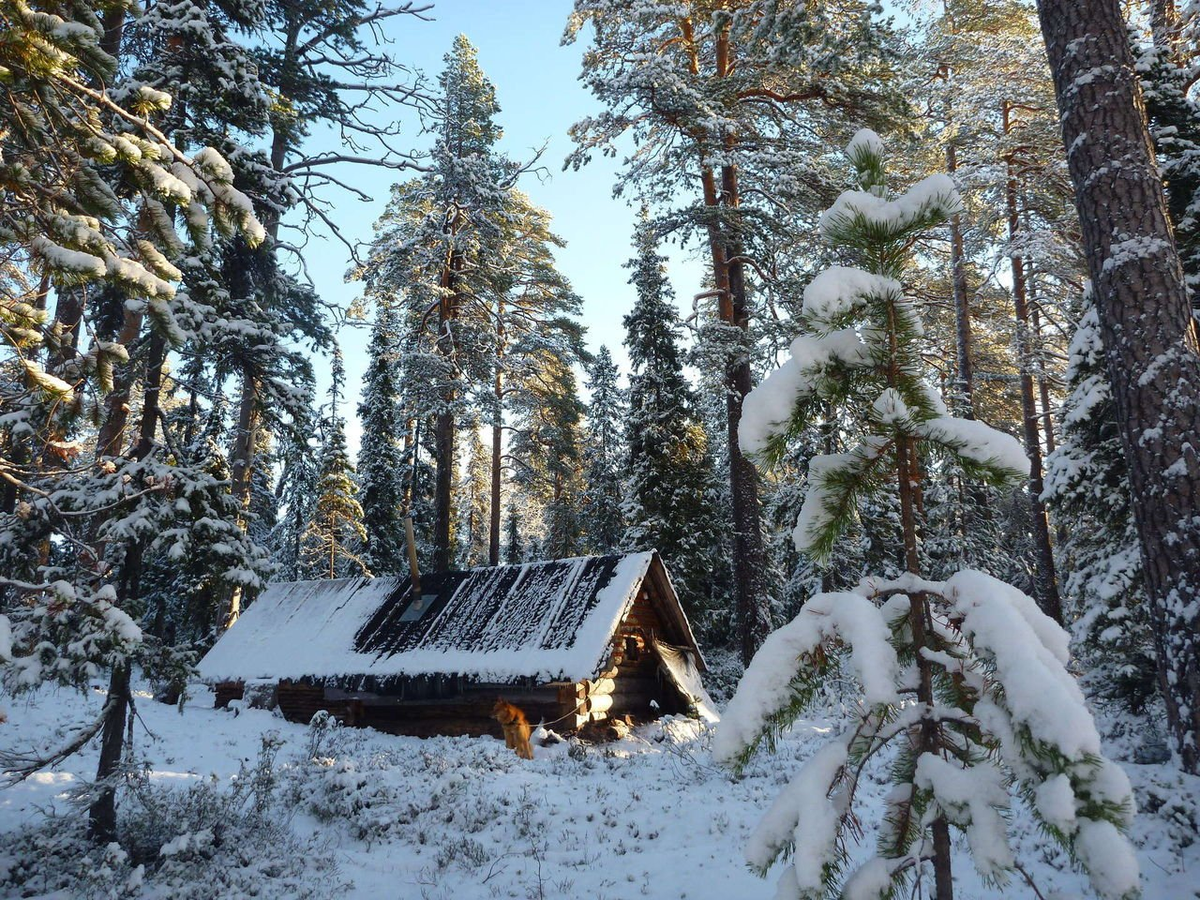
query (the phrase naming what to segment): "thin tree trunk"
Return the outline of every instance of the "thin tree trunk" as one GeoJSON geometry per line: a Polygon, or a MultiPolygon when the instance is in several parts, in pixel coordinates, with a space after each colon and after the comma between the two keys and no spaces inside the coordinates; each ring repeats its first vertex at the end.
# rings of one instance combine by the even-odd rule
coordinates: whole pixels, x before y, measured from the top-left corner
{"type": "MultiPolygon", "coordinates": [[[[956,331],[956,390],[960,398],[962,407],[961,414],[963,418],[974,419],[973,395],[972,329],[971,325],[965,257],[960,215],[956,214],[949,219],[953,299],[956,331]]],[[[956,150],[952,143],[946,146],[947,171],[952,175],[956,170],[956,150]]]]}
{"type": "Polygon", "coordinates": [[[1041,320],[1037,298],[1033,291],[1033,284],[1031,280],[1030,285],[1032,301],[1030,307],[1032,333],[1038,347],[1037,359],[1038,389],[1041,407],[1041,423],[1047,454],[1052,454],[1056,448],[1056,443],[1053,424],[1053,409],[1051,400],[1049,380],[1046,374],[1045,355],[1042,351],[1042,341],[1041,320]]]}
{"type": "MultiPolygon", "coordinates": [[[[1044,487],[1042,454],[1038,411],[1035,397],[1030,340],[1030,320],[1024,259],[1010,247],[1010,256],[1020,375],[1024,445],[1031,466],[1028,482],[1029,500],[1033,522],[1036,563],[1035,579],[1037,599],[1042,610],[1060,624],[1064,622],[1058,589],[1047,512],[1041,497],[1044,487]]],[[[1010,152],[1005,158],[1007,173],[1005,194],[1008,220],[1008,235],[1010,244],[1014,244],[1020,230],[1016,160],[1010,152]]],[[[1011,108],[1006,101],[1002,110],[1005,134],[1012,129],[1011,108]]]]}
{"type": "Polygon", "coordinates": [[[115,785],[112,781],[119,770],[123,753],[127,714],[130,691],[130,663],[125,659],[114,666],[111,674],[100,748],[100,755],[96,779],[99,786],[98,793],[89,810],[89,835],[97,844],[107,844],[117,839],[116,824],[115,785]]]}
{"type": "MultiPolygon", "coordinates": [[[[900,506],[905,568],[914,575],[920,575],[920,561],[918,545],[919,520],[921,507],[920,468],[913,439],[897,431],[895,438],[898,494],[900,506]]],[[[910,592],[909,623],[917,653],[915,659],[918,672],[917,701],[932,709],[936,700],[933,689],[932,665],[920,650],[929,645],[929,636],[932,626],[927,596],[922,592],[910,592]]],[[[953,881],[949,826],[943,816],[931,822],[936,900],[953,900],[953,881]]],[[[938,752],[941,741],[939,724],[930,717],[925,717],[911,734],[915,755],[938,752]]],[[[897,359],[896,324],[893,319],[890,338],[891,362],[889,370],[889,386],[895,387],[900,383],[897,359]]]]}
{"type": "Polygon", "coordinates": [[[1138,529],[1167,718],[1185,769],[1196,774],[1200,769],[1200,637],[1197,631],[1197,599],[1200,595],[1200,425],[1200,335],[1192,315],[1146,121],[1139,83],[1118,0],[1039,0],[1039,12],[1055,86],[1086,253],[1130,479],[1133,512],[1138,529]]]}
{"type": "MultiPolygon", "coordinates": [[[[116,839],[115,785],[112,781],[119,768],[123,752],[128,703],[130,698],[130,661],[125,659],[116,663],[111,671],[108,697],[105,704],[101,743],[96,779],[100,791],[89,808],[89,834],[98,844],[107,844],[116,839]]],[[[127,363],[115,373],[114,389],[106,399],[106,415],[97,437],[97,456],[112,456],[120,453],[127,425],[134,367],[127,363]]],[[[125,8],[115,6],[105,14],[101,48],[115,59],[119,57],[125,21],[125,8]]],[[[127,347],[136,339],[141,330],[144,315],[126,310],[118,342],[127,347]]]]}
{"type": "MultiPolygon", "coordinates": [[[[239,405],[238,422],[231,458],[231,494],[238,507],[243,529],[248,525],[247,515],[251,500],[252,469],[259,416],[258,403],[258,382],[255,374],[248,364],[243,367],[242,392],[239,405]]],[[[241,584],[230,587],[223,627],[227,628],[233,625],[240,616],[243,594],[241,584]]]]}
{"type": "Polygon", "coordinates": [[[142,413],[137,442],[132,449],[132,455],[139,459],[145,458],[153,448],[159,414],[161,406],[160,402],[163,368],[166,357],[166,342],[162,335],[156,332],[151,335],[144,383],[142,413]]]}

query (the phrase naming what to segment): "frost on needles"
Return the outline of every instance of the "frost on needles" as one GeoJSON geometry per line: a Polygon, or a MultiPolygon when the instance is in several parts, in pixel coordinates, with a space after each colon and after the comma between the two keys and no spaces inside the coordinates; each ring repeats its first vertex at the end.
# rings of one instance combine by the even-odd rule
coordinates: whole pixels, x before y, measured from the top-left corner
{"type": "Polygon", "coordinates": [[[1049,835],[1063,844],[1103,898],[1135,897],[1140,879],[1133,849],[1124,836],[1135,810],[1130,786],[1122,770],[1101,755],[1100,738],[1075,678],[1068,672],[1069,636],[1023,592],[984,573],[966,569],[939,583],[919,576],[919,533],[922,481],[947,461],[987,483],[1004,484],[1028,474],[1028,462],[1018,441],[982,423],[950,416],[919,357],[920,320],[903,287],[914,240],[961,208],[952,180],[935,174],[897,197],[887,189],[882,141],[865,129],[846,148],[859,188],[843,193],[821,219],[822,234],[852,265],[832,267],[814,279],[803,296],[803,332],[792,344],[791,357],[747,397],[740,430],[742,448],[768,464],[781,460],[789,441],[833,409],[852,449],[811,459],[807,492],[794,535],[798,549],[818,560],[826,558],[869,496],[888,489],[898,492],[906,574],[897,579],[865,578],[853,592],[820,593],[809,600],[796,618],[769,637],[749,667],[715,737],[714,757],[736,768],[745,764],[762,743],[771,749],[777,736],[803,713],[824,679],[844,668],[862,688],[855,723],[804,764],[767,813],[746,847],[747,862],[762,874],[782,859],[777,898],[892,898],[916,877],[933,878],[948,895],[951,831],[961,834],[984,881],[999,887],[1023,876],[1007,831],[1010,803],[1026,803],[1049,835]],[[854,851],[856,787],[869,760],[889,753],[892,784],[872,855],[854,851]]]}

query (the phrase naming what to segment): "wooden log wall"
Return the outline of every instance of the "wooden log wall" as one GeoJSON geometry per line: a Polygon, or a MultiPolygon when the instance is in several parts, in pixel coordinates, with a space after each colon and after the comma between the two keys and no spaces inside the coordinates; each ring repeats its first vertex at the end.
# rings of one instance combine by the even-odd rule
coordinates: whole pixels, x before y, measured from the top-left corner
{"type": "Polygon", "coordinates": [[[228,681],[215,684],[213,688],[215,696],[214,703],[215,708],[226,708],[231,700],[241,700],[244,696],[244,683],[240,681],[228,681]]]}

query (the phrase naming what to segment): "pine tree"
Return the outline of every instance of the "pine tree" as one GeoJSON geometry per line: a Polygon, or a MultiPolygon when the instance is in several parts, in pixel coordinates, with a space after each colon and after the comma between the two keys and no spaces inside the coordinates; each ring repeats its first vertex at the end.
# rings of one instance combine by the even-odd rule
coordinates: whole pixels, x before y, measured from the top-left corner
{"type": "MultiPolygon", "coordinates": [[[[525,357],[529,377],[524,380],[524,389],[513,396],[514,421],[509,454],[515,468],[513,481],[518,490],[526,512],[522,522],[528,528],[533,510],[540,512],[538,551],[553,559],[578,556],[583,550],[584,526],[581,512],[583,491],[582,432],[583,404],[578,395],[575,375],[569,361],[546,351],[525,357]]],[[[530,553],[535,541],[529,540],[530,553]]]]}
{"type": "Polygon", "coordinates": [[[456,423],[466,401],[465,390],[479,371],[494,330],[488,313],[494,293],[503,202],[518,167],[512,166],[492,149],[502,133],[493,119],[499,110],[494,88],[478,64],[475,48],[461,35],[445,58],[436,113],[437,139],[427,175],[394,188],[392,200],[377,226],[371,257],[360,276],[367,282],[367,292],[385,302],[402,291],[406,328],[412,331],[411,351],[425,358],[423,377],[434,385],[427,414],[434,418],[436,477],[433,532],[435,570],[447,570],[453,557],[453,491],[456,463],[456,423]]]}
{"type": "Polygon", "coordinates": [[[644,217],[635,236],[636,255],[628,264],[637,295],[633,310],[625,317],[626,341],[632,368],[626,429],[628,488],[624,513],[628,524],[622,544],[633,550],[658,549],[670,571],[678,594],[693,621],[705,629],[713,613],[714,586],[712,576],[719,541],[714,509],[715,476],[703,426],[696,420],[696,399],[684,376],[677,312],[651,224],[644,217]]]}
{"type": "Polygon", "coordinates": [[[687,196],[682,208],[664,210],[664,217],[682,233],[701,237],[708,252],[716,319],[742,339],[725,345],[739,350],[724,360],[726,410],[725,455],[728,467],[734,576],[743,659],[746,663],[770,627],[771,587],[762,531],[758,480],[752,465],[743,458],[736,439],[743,399],[752,387],[751,354],[743,350],[755,342],[753,281],[772,269],[773,247],[780,233],[795,232],[796,218],[814,215],[827,186],[822,139],[849,112],[872,123],[887,117],[896,102],[888,87],[888,28],[872,18],[876,5],[856,2],[802,5],[736,0],[716,4],[694,0],[670,6],[647,0],[614,5],[606,0],[576,0],[565,38],[573,41],[586,23],[593,25],[594,44],[584,57],[582,80],[607,108],[571,129],[578,146],[569,161],[580,166],[596,151],[616,153],[615,143],[630,134],[637,145],[617,187],[618,193],[634,190],[644,199],[665,206],[687,196]]]}
{"type": "Polygon", "coordinates": [[[625,395],[618,384],[618,370],[607,347],[602,345],[588,368],[589,378],[587,385],[590,396],[588,405],[584,454],[584,495],[582,513],[586,528],[586,545],[589,553],[605,554],[621,549],[625,526],[622,506],[625,457],[623,435],[627,412],[625,395]]]}
{"type": "Polygon", "coordinates": [[[217,323],[193,311],[178,283],[191,259],[202,259],[216,234],[257,244],[265,235],[246,194],[234,186],[233,170],[218,149],[182,147],[160,126],[172,112],[171,94],[134,81],[124,86],[117,77],[125,8],[38,2],[9,4],[0,12],[0,62],[7,92],[0,106],[0,234],[7,260],[0,314],[3,325],[3,468],[9,473],[0,508],[0,542],[7,557],[0,578],[0,616],[15,638],[3,670],[7,685],[27,689],[47,680],[79,686],[99,671],[109,671],[109,696],[98,718],[62,747],[23,765],[22,775],[64,758],[98,733],[102,744],[90,817],[93,836],[106,843],[115,830],[115,779],[122,757],[132,669],[136,661],[153,672],[158,655],[137,621],[146,611],[146,593],[169,537],[198,557],[210,552],[209,585],[255,590],[267,569],[252,543],[226,541],[222,518],[230,513],[204,453],[165,445],[159,434],[162,375],[167,348],[217,323]],[[94,436],[78,420],[94,387],[103,422],[94,436]],[[138,376],[143,382],[135,430],[130,428],[132,385],[138,376]],[[52,291],[58,302],[56,322],[48,324],[47,307],[52,291]],[[184,211],[182,236],[167,208],[184,211]],[[51,372],[37,358],[44,347],[51,372]]]}
{"type": "MultiPolygon", "coordinates": [[[[528,168],[505,158],[493,148],[500,135],[494,89],[479,66],[474,46],[460,36],[447,56],[437,113],[438,138],[427,175],[394,187],[391,203],[377,224],[370,258],[357,274],[365,283],[365,295],[379,305],[401,297],[399,315],[406,371],[418,381],[412,385],[413,413],[434,435],[435,484],[433,511],[434,569],[444,569],[455,556],[452,550],[456,526],[463,516],[456,514],[457,421],[464,415],[485,408],[492,441],[488,540],[490,561],[500,561],[501,499],[506,468],[503,450],[506,414],[538,406],[537,396],[554,393],[539,367],[550,356],[570,366],[582,353],[582,329],[575,320],[581,301],[554,266],[553,249],[562,243],[550,230],[550,217],[515,187],[528,168]]],[[[552,367],[553,376],[563,383],[563,373],[552,367]]]]}
{"type": "Polygon", "coordinates": [[[1066,846],[1104,897],[1129,898],[1139,890],[1135,851],[1121,834],[1133,817],[1132,791],[1120,768],[1100,756],[1100,737],[1068,669],[1068,637],[1027,595],[980,572],[966,569],[939,583],[920,576],[922,459],[935,455],[953,459],[970,477],[1000,484],[1022,476],[1027,462],[1019,442],[977,421],[953,417],[928,382],[920,351],[920,318],[903,286],[915,239],[962,208],[954,183],[945,174],[928,177],[897,197],[888,192],[880,138],[863,129],[846,149],[857,175],[858,189],[844,192],[822,216],[822,233],[851,266],[834,266],[814,278],[804,293],[805,332],[792,343],[791,358],[748,397],[740,437],[747,451],[775,459],[833,406],[859,442],[848,451],[811,459],[807,495],[794,532],[798,550],[827,558],[850,521],[863,514],[861,500],[893,487],[899,499],[905,570],[898,578],[868,577],[855,590],[817,594],[791,623],[771,636],[750,665],[713,742],[715,758],[740,765],[802,714],[822,681],[838,665],[848,665],[862,686],[862,710],[853,726],[810,758],[752,837],[746,856],[764,874],[778,857],[792,855],[777,896],[800,898],[841,895],[883,898],[904,890],[925,860],[931,861],[937,900],[952,899],[950,826],[962,830],[984,880],[1004,884],[1016,867],[1005,820],[1013,781],[1047,831],[1066,846]],[[856,824],[853,802],[859,774],[866,762],[898,738],[876,854],[847,875],[844,841],[856,824]]]}
{"type": "Polygon", "coordinates": [[[1054,80],[1070,174],[1075,185],[1082,236],[1130,479],[1132,506],[1140,540],[1160,681],[1166,686],[1167,719],[1186,770],[1200,772],[1200,634],[1196,626],[1200,609],[1180,599],[1200,595],[1200,463],[1194,451],[1194,437],[1200,430],[1200,344],[1148,131],[1121,8],[1114,0],[1098,0],[1084,9],[1061,0],[1038,0],[1042,26],[1054,80]],[[1109,177],[1113,158],[1122,160],[1119,179],[1109,177]]]}

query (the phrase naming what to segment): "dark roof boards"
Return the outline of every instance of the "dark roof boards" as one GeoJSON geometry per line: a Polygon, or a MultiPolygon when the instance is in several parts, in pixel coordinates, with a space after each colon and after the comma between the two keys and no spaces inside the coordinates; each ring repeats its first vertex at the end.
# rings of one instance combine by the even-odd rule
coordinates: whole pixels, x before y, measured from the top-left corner
{"type": "Polygon", "coordinates": [[[695,650],[695,641],[655,552],[588,557],[424,575],[420,602],[414,601],[408,577],[360,578],[272,584],[203,658],[198,669],[204,681],[369,678],[381,680],[402,676],[463,676],[483,683],[508,683],[524,678],[577,681],[595,676],[608,659],[613,632],[628,611],[652,567],[656,568],[659,600],[673,640],[695,650]]]}

